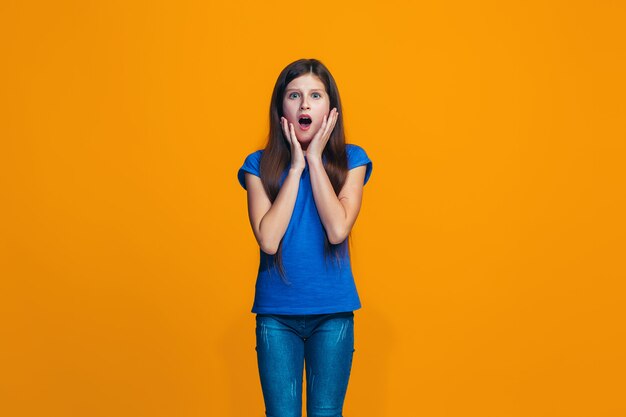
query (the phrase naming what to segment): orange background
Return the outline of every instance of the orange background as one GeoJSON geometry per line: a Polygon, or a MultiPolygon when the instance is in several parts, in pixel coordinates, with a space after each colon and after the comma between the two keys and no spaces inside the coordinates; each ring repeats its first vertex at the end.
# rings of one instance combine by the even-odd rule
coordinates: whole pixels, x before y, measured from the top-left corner
{"type": "Polygon", "coordinates": [[[235,175],[247,154],[264,146],[271,89],[282,67],[299,58],[319,58],[332,70],[342,95],[348,141],[363,146],[374,162],[373,176],[365,189],[363,208],[352,234],[353,269],[364,307],[355,314],[356,353],[345,408],[345,416],[564,417],[626,415],[625,245],[626,69],[626,7],[619,1],[325,2],[112,1],[4,2],[0,5],[2,76],[0,124],[1,207],[0,264],[0,416],[127,417],[262,416],[263,404],[256,366],[252,299],[259,252],[247,219],[245,194],[235,175]]]}

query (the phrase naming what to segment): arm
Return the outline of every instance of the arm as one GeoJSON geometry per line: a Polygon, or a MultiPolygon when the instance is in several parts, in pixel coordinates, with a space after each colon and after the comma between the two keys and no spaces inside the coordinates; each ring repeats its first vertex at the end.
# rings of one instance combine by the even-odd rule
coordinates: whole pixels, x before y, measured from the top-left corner
{"type": "Polygon", "coordinates": [[[291,168],[273,204],[271,202],[264,189],[260,178],[246,172],[245,178],[247,193],[249,219],[256,239],[262,251],[271,255],[275,254],[287,228],[294,208],[299,186],[300,179],[303,169],[297,168],[291,168]]]}
{"type": "Polygon", "coordinates": [[[307,155],[312,188],[316,206],[330,242],[336,244],[343,242],[349,234],[355,222],[361,207],[363,187],[366,170],[364,165],[349,170],[345,183],[338,196],[335,193],[324,167],[320,157],[307,155]]]}

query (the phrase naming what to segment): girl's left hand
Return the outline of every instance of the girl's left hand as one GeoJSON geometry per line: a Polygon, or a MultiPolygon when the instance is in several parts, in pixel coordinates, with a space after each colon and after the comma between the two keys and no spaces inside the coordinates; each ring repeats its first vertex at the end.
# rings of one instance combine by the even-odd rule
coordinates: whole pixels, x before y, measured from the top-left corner
{"type": "Polygon", "coordinates": [[[336,108],[333,108],[330,113],[328,117],[324,116],[323,122],[320,128],[311,141],[308,147],[306,153],[307,158],[311,156],[316,157],[322,157],[322,154],[329,139],[332,131],[337,121],[338,117],[338,112],[336,108]]]}

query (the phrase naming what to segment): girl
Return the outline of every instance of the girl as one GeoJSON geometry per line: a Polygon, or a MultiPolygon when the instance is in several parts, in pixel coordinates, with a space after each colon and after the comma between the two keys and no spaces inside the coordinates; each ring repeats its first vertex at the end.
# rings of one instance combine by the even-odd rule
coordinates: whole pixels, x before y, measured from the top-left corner
{"type": "Polygon", "coordinates": [[[260,263],[252,312],[256,314],[256,347],[260,379],[268,417],[286,417],[301,416],[303,367],[306,363],[307,399],[307,417],[341,417],[354,351],[353,311],[361,307],[351,269],[348,237],[360,210],[363,187],[372,172],[372,162],[361,147],[345,143],[340,97],[333,76],[319,60],[301,59],[290,64],[281,72],[274,87],[270,107],[270,126],[268,142],[265,148],[248,155],[238,173],[238,180],[247,192],[249,221],[260,248],[260,263]]]}

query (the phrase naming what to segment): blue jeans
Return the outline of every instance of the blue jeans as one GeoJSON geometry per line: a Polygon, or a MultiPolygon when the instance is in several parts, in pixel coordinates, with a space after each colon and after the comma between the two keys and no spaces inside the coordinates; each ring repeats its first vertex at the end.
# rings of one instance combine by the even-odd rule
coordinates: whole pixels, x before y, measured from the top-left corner
{"type": "Polygon", "coordinates": [[[354,312],[341,312],[341,313],[306,315],[288,315],[256,314],[256,347],[260,379],[265,403],[267,417],[300,417],[302,408],[303,366],[306,362],[307,400],[307,417],[342,417],[342,410],[349,380],[354,350],[354,312]]]}

